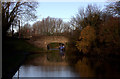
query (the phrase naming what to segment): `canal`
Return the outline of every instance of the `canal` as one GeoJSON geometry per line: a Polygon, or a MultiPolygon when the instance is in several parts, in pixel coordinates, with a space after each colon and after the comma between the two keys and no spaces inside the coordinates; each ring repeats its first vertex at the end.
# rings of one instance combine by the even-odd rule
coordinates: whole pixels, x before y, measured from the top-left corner
{"type": "Polygon", "coordinates": [[[43,55],[42,56],[38,54],[33,54],[27,57],[27,58],[23,65],[21,65],[19,69],[13,77],[13,78],[16,77],[98,77],[102,78],[100,77],[111,78],[120,78],[120,58],[115,57],[117,58],[110,57],[106,58],[92,57],[87,57],[83,56],[81,57],[77,60],[76,61],[72,66],[67,62],[71,62],[71,63],[77,58],[75,58],[71,56],[71,58],[64,57],[64,59],[59,52],[55,52],[53,53],[46,53],[43,55]],[[71,61],[72,59],[73,61],[71,61]]]}

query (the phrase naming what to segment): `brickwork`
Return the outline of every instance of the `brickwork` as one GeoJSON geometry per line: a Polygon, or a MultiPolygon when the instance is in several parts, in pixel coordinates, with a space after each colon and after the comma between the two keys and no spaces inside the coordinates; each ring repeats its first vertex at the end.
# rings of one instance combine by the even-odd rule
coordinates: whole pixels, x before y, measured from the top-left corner
{"type": "Polygon", "coordinates": [[[63,43],[64,44],[70,41],[69,40],[67,37],[63,36],[33,36],[31,39],[33,44],[39,47],[47,49],[47,45],[50,43],[57,42],[58,43],[63,43]]]}

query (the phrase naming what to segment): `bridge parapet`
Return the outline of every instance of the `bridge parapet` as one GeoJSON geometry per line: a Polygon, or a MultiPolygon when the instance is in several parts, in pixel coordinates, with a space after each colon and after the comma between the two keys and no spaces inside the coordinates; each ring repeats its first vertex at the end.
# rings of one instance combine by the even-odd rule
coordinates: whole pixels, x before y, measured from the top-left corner
{"type": "Polygon", "coordinates": [[[47,45],[50,43],[56,42],[65,44],[65,43],[69,42],[69,39],[67,37],[63,36],[38,36],[34,37],[34,35],[31,40],[33,40],[33,43],[37,46],[42,48],[47,49],[47,45]]]}

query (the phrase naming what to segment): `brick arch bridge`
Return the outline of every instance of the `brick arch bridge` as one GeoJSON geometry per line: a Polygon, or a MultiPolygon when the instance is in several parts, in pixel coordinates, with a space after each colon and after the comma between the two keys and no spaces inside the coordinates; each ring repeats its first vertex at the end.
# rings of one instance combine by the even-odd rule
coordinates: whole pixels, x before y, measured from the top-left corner
{"type": "Polygon", "coordinates": [[[35,45],[41,48],[47,49],[47,45],[54,42],[66,44],[68,41],[69,43],[69,39],[67,37],[63,36],[34,36],[30,39],[33,40],[31,42],[35,45]]]}

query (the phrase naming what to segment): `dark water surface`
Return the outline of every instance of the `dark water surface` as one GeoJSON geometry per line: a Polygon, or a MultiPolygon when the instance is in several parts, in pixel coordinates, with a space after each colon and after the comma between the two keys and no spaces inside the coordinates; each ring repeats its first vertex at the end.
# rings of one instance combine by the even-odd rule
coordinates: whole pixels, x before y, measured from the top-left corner
{"type": "MultiPolygon", "coordinates": [[[[41,56],[36,56],[39,54],[34,55],[31,59],[30,57],[28,61],[27,59],[26,61],[19,69],[19,77],[98,77],[115,78],[120,78],[120,58],[111,58],[113,57],[106,58],[90,57],[83,57],[78,59],[76,63],[72,67],[70,66],[69,65],[66,61],[52,62],[47,59],[47,55],[41,56]]],[[[12,77],[18,77],[18,70],[15,75],[12,77]]]]}
{"type": "Polygon", "coordinates": [[[57,62],[52,62],[48,60],[47,59],[47,55],[41,56],[37,56],[37,57],[35,56],[39,54],[37,54],[33,56],[34,58],[27,60],[26,61],[19,69],[13,77],[19,77],[17,76],[22,77],[80,77],[80,75],[76,72],[73,70],[74,69],[70,67],[67,62],[63,61],[57,62]],[[19,76],[18,74],[19,72],[19,76]]]}
{"type": "Polygon", "coordinates": [[[83,57],[82,60],[78,60],[78,61],[75,65],[75,69],[80,75],[80,77],[99,77],[102,78],[100,77],[109,78],[120,78],[120,58],[108,58],[102,59],[104,58],[89,57],[83,57]]]}

